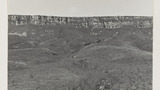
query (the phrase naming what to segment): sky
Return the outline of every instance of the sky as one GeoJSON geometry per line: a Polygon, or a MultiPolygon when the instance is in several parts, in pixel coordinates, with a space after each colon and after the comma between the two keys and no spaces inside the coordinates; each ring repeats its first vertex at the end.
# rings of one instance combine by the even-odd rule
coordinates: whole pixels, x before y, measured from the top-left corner
{"type": "Polygon", "coordinates": [[[28,15],[40,15],[57,16],[153,16],[153,0],[8,0],[8,14],[28,15]]]}

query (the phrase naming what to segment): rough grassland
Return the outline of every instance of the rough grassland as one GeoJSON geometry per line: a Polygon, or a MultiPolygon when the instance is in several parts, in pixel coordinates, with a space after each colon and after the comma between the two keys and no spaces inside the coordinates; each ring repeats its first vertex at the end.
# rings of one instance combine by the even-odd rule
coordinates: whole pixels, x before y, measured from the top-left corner
{"type": "Polygon", "coordinates": [[[89,29],[82,29],[67,27],[58,26],[54,27],[49,25],[43,26],[28,25],[26,26],[9,26],[9,32],[23,32],[25,31],[29,33],[27,37],[13,36],[9,36],[8,66],[8,89],[11,90],[152,90],[152,35],[148,34],[153,29],[146,29],[142,30],[137,28],[130,27],[128,26],[117,29],[112,30],[106,29],[95,29],[92,31],[89,29]],[[103,32],[99,35],[94,36],[90,34],[93,32],[99,33],[98,30],[103,32]],[[45,32],[45,30],[51,31],[53,32],[45,32]],[[115,37],[116,31],[118,33],[115,37]]]}

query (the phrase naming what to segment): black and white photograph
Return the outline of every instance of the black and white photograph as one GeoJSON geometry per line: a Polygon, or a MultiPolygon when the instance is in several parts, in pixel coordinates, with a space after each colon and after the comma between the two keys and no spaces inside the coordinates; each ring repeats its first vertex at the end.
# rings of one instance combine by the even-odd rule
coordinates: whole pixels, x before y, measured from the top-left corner
{"type": "Polygon", "coordinates": [[[152,86],[153,86],[153,36],[153,0],[8,0],[7,4],[8,10],[8,30],[7,34],[8,40],[8,57],[7,64],[8,90],[153,90],[152,86]]]}

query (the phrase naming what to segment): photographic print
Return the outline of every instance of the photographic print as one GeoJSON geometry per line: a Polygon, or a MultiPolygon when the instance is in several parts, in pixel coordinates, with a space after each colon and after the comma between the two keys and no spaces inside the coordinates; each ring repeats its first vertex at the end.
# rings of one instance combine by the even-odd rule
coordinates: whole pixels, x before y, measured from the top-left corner
{"type": "Polygon", "coordinates": [[[8,90],[152,90],[152,74],[153,28],[153,0],[8,0],[8,90]]]}

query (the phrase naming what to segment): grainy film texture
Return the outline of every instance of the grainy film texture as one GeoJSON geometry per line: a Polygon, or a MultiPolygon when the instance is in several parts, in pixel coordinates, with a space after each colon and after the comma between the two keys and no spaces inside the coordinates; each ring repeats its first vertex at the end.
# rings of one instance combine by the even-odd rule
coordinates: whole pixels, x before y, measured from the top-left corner
{"type": "Polygon", "coordinates": [[[9,65],[8,69],[9,75],[8,74],[9,81],[8,79],[9,90],[151,90],[152,88],[152,30],[153,26],[152,17],[140,16],[123,16],[89,17],[59,17],[55,16],[25,15],[9,15],[8,49],[8,65],[9,65]]]}

